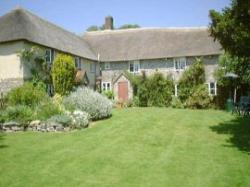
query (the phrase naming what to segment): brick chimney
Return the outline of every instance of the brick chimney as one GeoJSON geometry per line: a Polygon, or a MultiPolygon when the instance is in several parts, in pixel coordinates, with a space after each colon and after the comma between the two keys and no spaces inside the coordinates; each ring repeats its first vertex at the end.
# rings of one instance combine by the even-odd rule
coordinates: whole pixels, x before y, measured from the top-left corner
{"type": "Polygon", "coordinates": [[[104,26],[105,30],[113,30],[114,26],[113,28],[113,17],[112,16],[109,16],[105,17],[105,25],[104,26]]]}

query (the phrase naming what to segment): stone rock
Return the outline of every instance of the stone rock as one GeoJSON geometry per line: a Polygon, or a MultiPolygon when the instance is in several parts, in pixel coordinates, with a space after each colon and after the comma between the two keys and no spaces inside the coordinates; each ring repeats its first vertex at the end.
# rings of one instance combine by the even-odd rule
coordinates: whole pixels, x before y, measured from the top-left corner
{"type": "Polygon", "coordinates": [[[18,126],[13,126],[11,129],[11,130],[16,131],[22,131],[24,129],[22,127],[18,126]]]}
{"type": "Polygon", "coordinates": [[[31,127],[35,127],[40,125],[41,123],[41,121],[39,120],[33,120],[35,121],[31,121],[29,125],[31,127]]]}
{"type": "Polygon", "coordinates": [[[3,125],[3,127],[9,127],[9,128],[13,127],[20,126],[20,124],[14,121],[9,121],[11,122],[5,122],[3,125]]]}

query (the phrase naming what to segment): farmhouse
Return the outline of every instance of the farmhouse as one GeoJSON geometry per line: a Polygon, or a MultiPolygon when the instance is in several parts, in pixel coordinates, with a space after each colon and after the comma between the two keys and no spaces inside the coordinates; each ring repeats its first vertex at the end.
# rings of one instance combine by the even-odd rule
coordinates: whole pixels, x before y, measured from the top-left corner
{"type": "Polygon", "coordinates": [[[114,91],[116,100],[127,100],[133,98],[133,93],[131,84],[124,72],[128,71],[135,74],[139,74],[143,72],[147,75],[151,75],[155,72],[162,72],[165,76],[170,75],[176,83],[176,96],[178,93],[178,87],[177,82],[183,71],[191,65],[197,57],[202,57],[205,63],[206,82],[207,82],[210,94],[216,94],[216,82],[213,74],[217,67],[219,55],[222,53],[220,45],[211,38],[206,27],[190,28],[144,28],[120,30],[112,30],[113,26],[113,18],[108,16],[105,20],[105,31],[87,32],[82,36],[78,36],[42,19],[30,12],[24,9],[18,8],[5,15],[0,18],[0,92],[6,92],[12,88],[22,84],[26,79],[30,79],[31,75],[29,69],[18,54],[18,50],[29,49],[34,45],[38,45],[44,50],[45,60],[48,64],[52,63],[55,56],[58,52],[62,52],[74,55],[77,68],[85,73],[88,79],[88,83],[90,87],[95,88],[99,83],[103,90],[110,90],[114,91]]]}

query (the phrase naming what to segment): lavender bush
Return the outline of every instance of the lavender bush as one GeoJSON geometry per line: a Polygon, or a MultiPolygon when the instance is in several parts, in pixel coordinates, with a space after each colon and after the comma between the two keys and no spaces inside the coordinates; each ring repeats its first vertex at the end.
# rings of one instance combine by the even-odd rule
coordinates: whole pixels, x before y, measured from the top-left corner
{"type": "Polygon", "coordinates": [[[79,88],[74,92],[72,92],[69,96],[65,97],[63,102],[66,109],[73,111],[74,110],[80,110],[85,112],[89,114],[91,118],[91,119],[95,120],[105,118],[110,116],[111,114],[112,107],[112,103],[109,99],[102,95],[88,88],[84,87],[83,88],[79,88]]]}

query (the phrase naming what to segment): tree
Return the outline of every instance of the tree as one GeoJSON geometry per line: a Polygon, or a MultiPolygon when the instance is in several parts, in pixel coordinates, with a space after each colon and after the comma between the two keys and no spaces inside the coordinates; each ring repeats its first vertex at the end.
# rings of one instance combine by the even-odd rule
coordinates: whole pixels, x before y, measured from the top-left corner
{"type": "Polygon", "coordinates": [[[93,25],[89,27],[86,29],[88,32],[96,31],[100,31],[105,30],[105,26],[103,25],[101,26],[93,25]]]}
{"type": "Polygon", "coordinates": [[[126,29],[135,28],[139,28],[141,27],[137,24],[125,24],[121,26],[120,25],[119,29],[126,29]]]}
{"type": "Polygon", "coordinates": [[[69,55],[62,54],[58,54],[54,60],[51,72],[52,76],[53,84],[55,92],[61,95],[65,95],[72,91],[74,84],[75,74],[76,70],[73,57],[72,57],[69,55]]]}
{"type": "Polygon", "coordinates": [[[232,0],[231,7],[227,7],[223,9],[222,14],[214,10],[210,10],[210,17],[212,22],[210,24],[210,32],[213,37],[220,42],[223,48],[233,56],[236,56],[244,58],[250,58],[250,0],[232,0]]]}
{"type": "Polygon", "coordinates": [[[225,78],[226,73],[234,73],[238,75],[238,78],[234,81],[239,89],[243,89],[246,91],[248,90],[245,88],[249,88],[250,84],[250,63],[246,63],[244,58],[236,57],[227,53],[225,54],[220,56],[219,61],[219,67],[217,71],[215,72],[215,76],[217,80],[218,85],[225,87],[226,85],[227,87],[230,86],[232,84],[231,80],[227,78],[225,78]]]}
{"type": "Polygon", "coordinates": [[[99,29],[99,27],[95,25],[93,25],[89,27],[86,29],[88,32],[94,31],[98,31],[99,29]]]}

